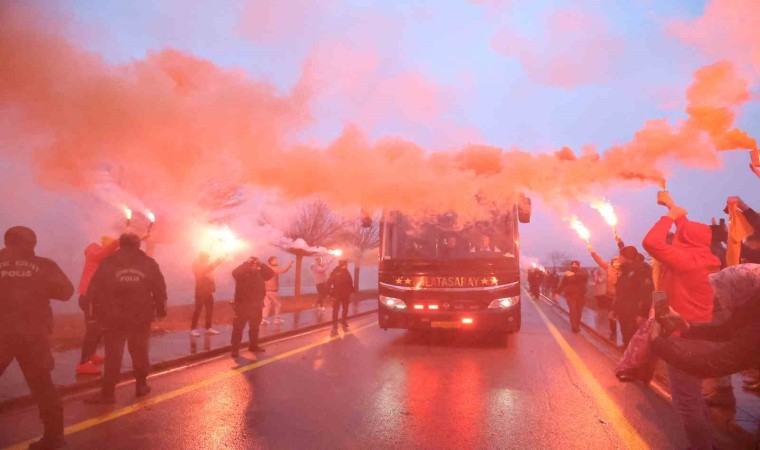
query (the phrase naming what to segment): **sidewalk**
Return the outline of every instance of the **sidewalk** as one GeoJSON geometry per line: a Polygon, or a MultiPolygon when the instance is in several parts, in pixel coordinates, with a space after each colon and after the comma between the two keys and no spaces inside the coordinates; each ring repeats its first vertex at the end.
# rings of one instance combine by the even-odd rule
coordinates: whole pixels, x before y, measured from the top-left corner
{"type": "MultiPolygon", "coordinates": [[[[221,334],[213,336],[203,335],[199,337],[191,337],[189,331],[171,332],[160,335],[151,335],[150,360],[153,367],[159,369],[187,361],[198,360],[229,351],[232,325],[220,325],[215,327],[221,334]]],[[[262,345],[277,338],[329,323],[332,319],[332,310],[328,307],[326,311],[307,310],[281,314],[284,324],[274,325],[262,325],[259,330],[262,345]]],[[[52,373],[53,381],[59,389],[65,392],[96,385],[100,379],[100,375],[76,376],[75,369],[80,359],[80,348],[66,351],[54,353],[55,367],[52,373]]],[[[29,398],[29,391],[17,362],[14,361],[0,378],[0,408],[29,398]]],[[[377,307],[377,299],[366,299],[351,304],[349,311],[351,317],[376,311],[377,307]]],[[[125,349],[122,372],[131,371],[131,359],[125,349]]],[[[160,328],[161,322],[155,322],[153,328],[160,328]]],[[[247,330],[244,334],[244,341],[247,340],[247,330]]]]}
{"type": "MultiPolygon", "coordinates": [[[[741,433],[750,440],[754,441],[756,445],[760,443],[760,396],[753,394],[742,389],[742,376],[736,374],[732,379],[737,404],[734,410],[726,408],[710,408],[713,422],[723,429],[741,433]]],[[[593,301],[589,301],[583,311],[582,324],[585,330],[593,334],[612,349],[612,354],[619,358],[623,354],[622,341],[619,328],[615,343],[609,340],[610,331],[608,318],[609,309],[601,308],[597,309],[593,301]]],[[[669,389],[668,380],[663,367],[658,367],[655,376],[655,381],[661,383],[669,396],[669,389]]],[[[567,314],[567,305],[561,298],[559,304],[542,295],[541,297],[567,314]]]]}

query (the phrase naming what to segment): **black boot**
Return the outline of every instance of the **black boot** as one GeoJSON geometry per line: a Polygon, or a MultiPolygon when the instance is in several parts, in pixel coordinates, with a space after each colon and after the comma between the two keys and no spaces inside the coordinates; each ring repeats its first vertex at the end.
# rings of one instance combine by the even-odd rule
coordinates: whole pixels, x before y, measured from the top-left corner
{"type": "Polygon", "coordinates": [[[147,395],[151,392],[151,389],[147,382],[145,378],[142,378],[137,380],[136,385],[136,396],[139,397],[143,397],[147,395]]]}
{"type": "Polygon", "coordinates": [[[44,432],[43,437],[39,440],[30,444],[28,449],[56,449],[64,447],[66,443],[64,439],[63,408],[61,407],[50,408],[41,414],[44,427],[44,432]]]}
{"type": "Polygon", "coordinates": [[[104,385],[100,392],[97,393],[84,398],[84,402],[88,404],[113,404],[116,402],[115,395],[115,386],[111,385],[104,385]]]}

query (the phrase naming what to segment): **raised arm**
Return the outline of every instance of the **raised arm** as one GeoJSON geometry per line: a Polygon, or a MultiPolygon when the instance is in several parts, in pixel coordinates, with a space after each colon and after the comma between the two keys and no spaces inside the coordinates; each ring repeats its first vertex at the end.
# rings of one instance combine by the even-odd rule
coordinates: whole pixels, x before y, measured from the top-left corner
{"type": "Polygon", "coordinates": [[[294,263],[291,259],[288,264],[283,267],[270,267],[270,268],[274,273],[278,274],[282,274],[287,272],[293,265],[294,263]]]}
{"type": "Polygon", "coordinates": [[[679,208],[676,214],[671,214],[661,217],[659,221],[653,226],[644,238],[642,245],[653,258],[668,266],[681,269],[688,269],[692,268],[695,262],[689,253],[681,249],[675,247],[667,243],[667,235],[674,222],[678,228],[688,222],[685,209],[679,208]]]}
{"type": "Polygon", "coordinates": [[[592,257],[599,267],[605,270],[605,271],[609,270],[609,263],[602,258],[593,248],[589,246],[589,250],[592,257]]]}
{"type": "Polygon", "coordinates": [[[756,359],[757,348],[760,348],[760,337],[755,332],[754,336],[733,339],[727,342],[717,343],[708,341],[690,340],[677,337],[665,338],[661,336],[654,339],[652,343],[652,348],[654,352],[669,364],[692,375],[702,378],[711,378],[729,375],[752,367],[753,363],[756,359]]]}

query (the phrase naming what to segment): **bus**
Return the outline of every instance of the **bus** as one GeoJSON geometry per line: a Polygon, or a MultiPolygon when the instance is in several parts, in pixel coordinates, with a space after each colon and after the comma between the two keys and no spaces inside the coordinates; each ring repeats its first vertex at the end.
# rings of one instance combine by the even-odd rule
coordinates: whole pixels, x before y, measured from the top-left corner
{"type": "Polygon", "coordinates": [[[421,330],[440,329],[477,330],[510,333],[518,332],[521,327],[521,315],[518,223],[529,223],[531,214],[530,199],[522,197],[519,203],[504,211],[495,209],[485,214],[486,218],[462,222],[455,211],[415,219],[398,211],[384,211],[380,222],[380,256],[378,278],[378,320],[381,329],[410,329],[421,330]]]}

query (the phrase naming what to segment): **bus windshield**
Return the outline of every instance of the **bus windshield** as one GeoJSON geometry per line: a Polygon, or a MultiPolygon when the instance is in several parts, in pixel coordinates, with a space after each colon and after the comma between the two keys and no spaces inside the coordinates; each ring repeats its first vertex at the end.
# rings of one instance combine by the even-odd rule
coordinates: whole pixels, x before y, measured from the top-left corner
{"type": "Polygon", "coordinates": [[[394,211],[384,214],[381,232],[381,259],[419,260],[460,259],[503,259],[515,257],[515,226],[512,212],[492,212],[490,218],[459,224],[456,213],[451,212],[422,219],[413,219],[394,211]]]}

